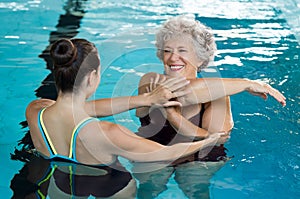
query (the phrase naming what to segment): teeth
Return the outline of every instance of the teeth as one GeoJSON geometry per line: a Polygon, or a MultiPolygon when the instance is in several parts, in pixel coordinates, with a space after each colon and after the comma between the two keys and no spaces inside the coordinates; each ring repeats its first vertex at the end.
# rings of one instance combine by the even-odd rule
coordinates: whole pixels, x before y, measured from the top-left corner
{"type": "Polygon", "coordinates": [[[171,67],[170,65],[171,70],[179,70],[185,66],[181,65],[175,65],[177,66],[172,65],[171,67]]]}

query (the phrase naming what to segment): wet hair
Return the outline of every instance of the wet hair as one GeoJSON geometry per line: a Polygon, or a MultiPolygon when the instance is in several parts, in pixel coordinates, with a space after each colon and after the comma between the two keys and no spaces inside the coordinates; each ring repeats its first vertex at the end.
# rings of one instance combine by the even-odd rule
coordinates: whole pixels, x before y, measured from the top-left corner
{"type": "Polygon", "coordinates": [[[63,92],[76,92],[79,88],[82,83],[85,76],[94,70],[99,70],[100,62],[97,50],[94,44],[84,39],[60,39],[54,43],[51,47],[50,54],[53,60],[53,72],[57,90],[63,92]]]}
{"type": "Polygon", "coordinates": [[[192,42],[194,46],[197,58],[204,63],[200,66],[198,66],[198,71],[208,66],[209,62],[213,60],[217,49],[214,37],[211,28],[206,26],[200,22],[191,17],[182,15],[183,16],[177,16],[170,19],[164,23],[162,28],[156,33],[156,39],[157,55],[160,60],[163,60],[164,49],[164,45],[166,41],[176,38],[180,37],[184,37],[190,35],[192,39],[192,42]]]}

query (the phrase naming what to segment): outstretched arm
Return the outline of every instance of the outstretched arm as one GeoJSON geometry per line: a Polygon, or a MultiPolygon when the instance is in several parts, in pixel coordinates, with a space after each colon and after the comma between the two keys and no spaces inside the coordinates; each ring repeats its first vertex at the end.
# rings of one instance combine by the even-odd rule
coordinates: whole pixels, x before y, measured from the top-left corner
{"type": "Polygon", "coordinates": [[[191,92],[185,96],[177,99],[181,102],[183,106],[193,104],[204,103],[218,99],[225,96],[230,96],[241,92],[246,91],[250,92],[251,94],[260,96],[266,100],[268,95],[273,97],[280,103],[284,106],[286,105],[286,98],[279,91],[267,84],[259,81],[255,81],[246,79],[234,78],[203,78],[201,79],[191,80],[190,87],[191,92]]]}
{"type": "Polygon", "coordinates": [[[164,78],[160,83],[160,85],[146,92],[140,93],[136,96],[127,96],[123,97],[109,98],[94,100],[86,102],[85,108],[87,112],[90,116],[100,117],[103,116],[107,116],[120,113],[135,108],[146,107],[150,107],[154,105],[158,105],[162,106],[167,105],[178,105],[181,103],[177,102],[169,103],[169,100],[177,96],[185,95],[187,91],[178,93],[175,91],[185,86],[190,82],[183,78],[176,78],[168,79],[164,78]]]}

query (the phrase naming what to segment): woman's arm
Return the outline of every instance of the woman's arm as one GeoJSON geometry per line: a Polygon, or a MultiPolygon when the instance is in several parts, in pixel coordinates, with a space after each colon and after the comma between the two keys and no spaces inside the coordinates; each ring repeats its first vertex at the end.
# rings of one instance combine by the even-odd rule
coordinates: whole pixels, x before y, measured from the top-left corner
{"type": "Polygon", "coordinates": [[[187,156],[208,146],[212,146],[216,144],[220,136],[220,135],[215,134],[201,141],[194,142],[190,143],[183,143],[177,144],[170,146],[164,146],[160,144],[144,138],[142,138],[132,133],[127,129],[121,126],[117,125],[112,125],[109,133],[106,134],[111,142],[108,147],[108,151],[116,155],[119,155],[133,161],[141,162],[164,161],[170,161],[175,160],[181,157],[187,156]]]}
{"type": "MultiPolygon", "coordinates": [[[[265,83],[258,81],[251,80],[238,78],[200,78],[196,79],[190,80],[190,84],[186,87],[187,91],[183,96],[177,96],[177,100],[181,103],[182,106],[186,106],[190,105],[195,104],[205,103],[217,100],[226,96],[230,96],[244,91],[247,91],[254,95],[260,96],[265,99],[267,99],[267,94],[273,97],[284,106],[286,105],[286,99],[280,92],[269,85],[265,83]]],[[[149,87],[150,81],[151,78],[159,74],[154,73],[145,74],[141,79],[139,87],[139,94],[147,93],[147,87],[149,87]]],[[[140,118],[146,116],[149,112],[149,107],[144,107],[136,110],[136,116],[140,118]]],[[[167,78],[163,75],[159,75],[159,78],[167,78]]]]}
{"type": "Polygon", "coordinates": [[[176,108],[172,107],[167,107],[169,108],[165,108],[166,112],[166,118],[177,132],[178,133],[184,136],[185,136],[198,139],[202,139],[207,138],[207,137],[216,133],[220,133],[221,136],[217,144],[222,144],[226,142],[229,137],[229,135],[230,131],[225,131],[221,128],[218,128],[218,131],[210,131],[210,129],[201,128],[195,125],[187,119],[184,117],[182,115],[176,108]]]}
{"type": "Polygon", "coordinates": [[[266,100],[268,94],[273,97],[284,106],[286,105],[286,99],[280,92],[269,85],[265,83],[246,79],[234,78],[202,78],[200,79],[191,80],[190,87],[191,92],[183,97],[178,98],[179,102],[181,102],[183,106],[188,105],[195,104],[204,103],[218,99],[225,96],[230,96],[241,92],[246,91],[250,92],[251,94],[260,96],[266,100]]]}
{"type": "Polygon", "coordinates": [[[206,138],[210,135],[209,134],[208,130],[201,128],[195,125],[187,119],[184,117],[182,115],[175,107],[167,107],[169,108],[165,108],[166,114],[165,116],[172,126],[179,134],[189,137],[196,137],[202,139],[206,138]]]}
{"type": "Polygon", "coordinates": [[[183,92],[177,93],[176,90],[184,87],[190,82],[183,78],[174,78],[170,79],[165,79],[160,82],[160,85],[154,88],[147,92],[140,93],[136,96],[131,96],[111,98],[100,99],[86,102],[85,108],[88,114],[95,117],[107,116],[120,113],[134,108],[145,107],[150,107],[154,105],[158,105],[162,106],[166,104],[167,105],[178,105],[181,103],[177,102],[169,103],[170,99],[176,96],[181,96],[186,94],[187,92],[183,92]]]}
{"type": "Polygon", "coordinates": [[[230,99],[231,98],[228,96],[221,98],[208,103],[203,104],[204,112],[202,118],[202,128],[206,129],[210,132],[223,132],[230,133],[234,125],[231,109],[230,99]]]}

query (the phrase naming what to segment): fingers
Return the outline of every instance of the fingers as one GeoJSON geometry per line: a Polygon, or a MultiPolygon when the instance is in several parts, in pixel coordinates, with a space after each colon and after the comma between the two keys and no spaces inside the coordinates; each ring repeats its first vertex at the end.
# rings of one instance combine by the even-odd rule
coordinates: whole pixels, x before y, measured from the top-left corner
{"type": "Polygon", "coordinates": [[[269,92],[270,95],[275,98],[278,102],[282,104],[282,106],[285,106],[286,104],[286,97],[281,93],[277,90],[273,88],[269,85],[267,85],[269,92]]]}
{"type": "Polygon", "coordinates": [[[250,93],[253,95],[258,96],[266,100],[267,98],[267,94],[266,93],[252,92],[250,93]]]}
{"type": "Polygon", "coordinates": [[[171,91],[172,91],[172,92],[184,87],[189,84],[189,81],[182,77],[178,77],[180,78],[170,78],[166,80],[162,83],[161,82],[161,86],[163,86],[167,88],[171,91]]]}
{"type": "Polygon", "coordinates": [[[276,89],[269,85],[269,84],[257,81],[252,81],[255,82],[257,86],[251,89],[250,92],[255,95],[258,95],[265,99],[267,99],[267,94],[268,94],[273,97],[280,103],[284,106],[286,105],[286,99],[284,95],[276,89]]]}
{"type": "Polygon", "coordinates": [[[184,96],[192,92],[191,89],[183,89],[185,90],[181,90],[173,92],[174,97],[178,97],[176,98],[184,96]]]}
{"type": "Polygon", "coordinates": [[[216,145],[218,142],[220,138],[220,134],[219,133],[216,133],[209,135],[210,136],[203,140],[203,141],[208,143],[205,144],[212,146],[216,145]]]}
{"type": "Polygon", "coordinates": [[[269,85],[270,84],[265,84],[264,82],[263,86],[266,90],[266,93],[264,93],[265,95],[268,94],[273,97],[280,103],[283,105],[281,106],[285,106],[286,104],[286,99],[284,95],[276,89],[269,85]]]}
{"type": "Polygon", "coordinates": [[[149,92],[153,91],[155,88],[161,84],[162,81],[163,83],[166,79],[166,77],[165,76],[161,76],[158,74],[157,73],[155,77],[151,77],[149,82],[149,86],[147,88],[146,86],[146,91],[149,92]]]}
{"type": "MultiPolygon", "coordinates": [[[[160,79],[160,75],[158,74],[157,73],[154,80],[154,84],[158,84],[158,83],[160,79]]],[[[164,81],[163,79],[162,81],[164,81]]]]}
{"type": "Polygon", "coordinates": [[[181,108],[182,104],[180,102],[176,101],[169,101],[164,104],[162,105],[165,107],[178,106],[180,106],[181,108]]]}
{"type": "Polygon", "coordinates": [[[154,80],[152,77],[150,80],[149,87],[147,87],[148,89],[148,91],[150,91],[154,90],[154,80]]]}

